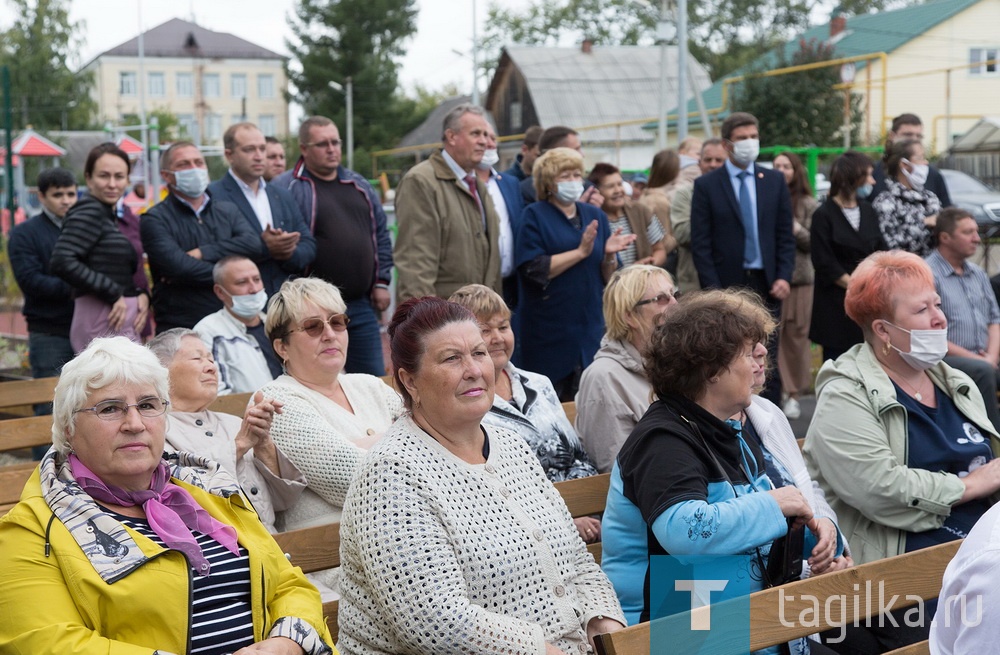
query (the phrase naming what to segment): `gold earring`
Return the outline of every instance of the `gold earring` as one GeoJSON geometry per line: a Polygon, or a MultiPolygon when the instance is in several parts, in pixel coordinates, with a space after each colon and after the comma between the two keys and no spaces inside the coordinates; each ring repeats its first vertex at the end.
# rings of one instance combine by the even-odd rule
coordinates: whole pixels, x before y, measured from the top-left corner
{"type": "Polygon", "coordinates": [[[890,341],[887,340],[884,344],[883,349],[883,354],[886,358],[890,355],[891,351],[890,341]]]}

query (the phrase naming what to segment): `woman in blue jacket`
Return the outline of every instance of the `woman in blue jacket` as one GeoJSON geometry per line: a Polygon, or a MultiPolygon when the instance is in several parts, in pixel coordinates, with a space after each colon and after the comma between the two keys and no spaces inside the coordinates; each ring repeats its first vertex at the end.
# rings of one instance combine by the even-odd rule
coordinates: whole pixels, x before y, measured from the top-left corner
{"type": "Polygon", "coordinates": [[[580,201],[583,191],[583,157],[570,148],[554,148],[537,159],[532,171],[538,200],[525,209],[521,228],[516,241],[515,258],[521,281],[522,362],[525,368],[548,376],[562,402],[573,400],[582,370],[588,366],[599,347],[604,328],[601,303],[604,284],[618,267],[617,253],[635,241],[635,235],[612,234],[605,214],[598,208],[580,201]]]}

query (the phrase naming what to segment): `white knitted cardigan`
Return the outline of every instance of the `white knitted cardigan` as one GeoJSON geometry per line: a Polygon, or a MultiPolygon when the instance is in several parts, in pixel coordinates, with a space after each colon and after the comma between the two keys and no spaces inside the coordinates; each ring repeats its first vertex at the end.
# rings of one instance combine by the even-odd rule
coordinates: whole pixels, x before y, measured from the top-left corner
{"type": "Polygon", "coordinates": [[[403,413],[402,401],[396,392],[377,377],[361,374],[341,374],[338,378],[344,391],[354,410],[353,414],[323,395],[306,387],[287,374],[281,376],[261,389],[266,397],[281,401],[284,405],[282,413],[274,415],[270,436],[284,454],[305,476],[308,487],[295,505],[286,512],[284,517],[286,530],[339,521],[341,508],[352,476],[367,452],[356,445],[355,441],[373,434],[384,434],[395,419],[403,413]]]}
{"type": "Polygon", "coordinates": [[[345,503],[341,526],[341,556],[342,564],[339,651],[345,655],[460,653],[543,655],[546,641],[568,653],[589,653],[585,625],[599,614],[626,623],[613,588],[582,542],[564,502],[521,437],[501,428],[488,427],[489,457],[484,465],[469,465],[453,455],[406,417],[397,421],[382,442],[374,446],[354,478],[345,503]]]}

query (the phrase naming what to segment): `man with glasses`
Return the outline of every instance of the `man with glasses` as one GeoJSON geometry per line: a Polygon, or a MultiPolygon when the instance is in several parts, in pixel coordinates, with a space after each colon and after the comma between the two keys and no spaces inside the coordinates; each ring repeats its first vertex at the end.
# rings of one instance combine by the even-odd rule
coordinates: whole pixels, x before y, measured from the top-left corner
{"type": "Polygon", "coordinates": [[[166,148],[161,157],[161,174],[169,189],[168,196],[149,210],[140,222],[140,234],[153,278],[152,301],[158,333],[177,327],[193,328],[198,321],[222,308],[222,304],[213,291],[212,265],[227,255],[241,255],[253,258],[262,258],[259,234],[253,231],[236,206],[228,202],[212,200],[206,191],[209,183],[207,165],[198,147],[188,141],[179,141],[166,148]]]}
{"type": "Polygon", "coordinates": [[[302,276],[315,257],[316,244],[299,208],[286,190],[265,181],[264,176],[267,166],[265,137],[253,123],[244,122],[231,125],[223,135],[224,155],[230,166],[228,173],[208,186],[208,193],[212,198],[233,203],[238,207],[251,229],[260,235],[261,256],[257,263],[268,296],[273,295],[291,275],[302,276]]]}
{"type": "Polygon", "coordinates": [[[361,175],[341,165],[342,145],[338,128],[328,117],[314,116],[305,120],[299,128],[300,159],[293,168],[273,179],[271,184],[289,190],[312,229],[316,241],[317,255],[311,273],[339,287],[347,306],[347,313],[350,318],[348,351],[345,372],[385,375],[379,319],[391,301],[388,289],[393,267],[392,248],[385,215],[378,196],[369,182],[361,175]]]}

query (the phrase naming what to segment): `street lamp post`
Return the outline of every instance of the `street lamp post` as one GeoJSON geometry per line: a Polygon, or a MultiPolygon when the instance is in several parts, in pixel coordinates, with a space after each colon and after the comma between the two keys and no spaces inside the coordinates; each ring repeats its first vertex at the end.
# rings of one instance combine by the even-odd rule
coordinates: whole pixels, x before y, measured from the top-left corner
{"type": "Polygon", "coordinates": [[[657,40],[660,46],[660,88],[658,114],[658,131],[657,136],[659,149],[667,148],[667,121],[668,101],[667,97],[668,83],[668,45],[674,35],[673,30],[674,26],[670,19],[669,0],[661,0],[661,8],[656,30],[657,40]]]}
{"type": "Polygon", "coordinates": [[[348,76],[345,80],[345,86],[333,81],[329,81],[328,84],[331,89],[345,93],[346,99],[346,144],[347,166],[348,169],[354,170],[353,160],[354,150],[354,131],[353,108],[353,84],[352,77],[348,76]]]}

